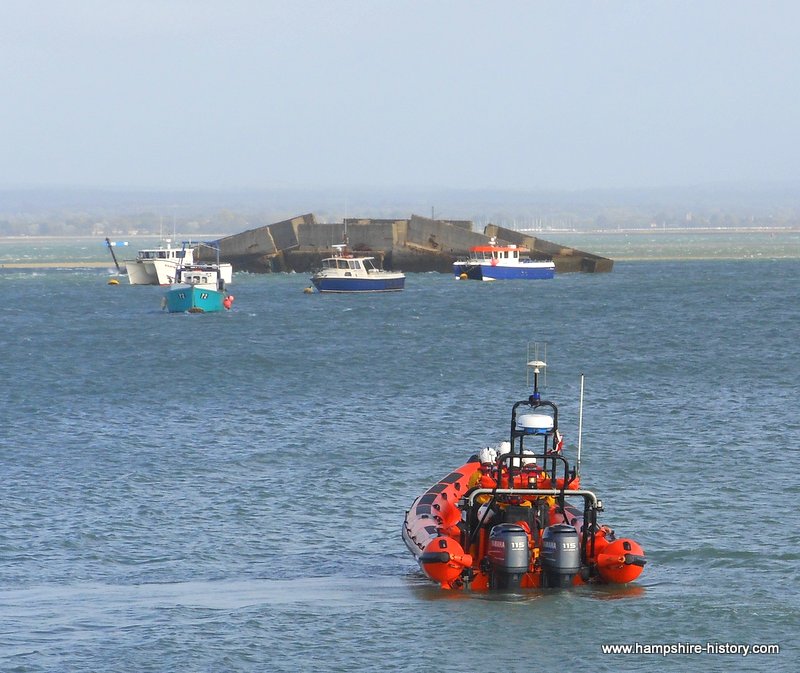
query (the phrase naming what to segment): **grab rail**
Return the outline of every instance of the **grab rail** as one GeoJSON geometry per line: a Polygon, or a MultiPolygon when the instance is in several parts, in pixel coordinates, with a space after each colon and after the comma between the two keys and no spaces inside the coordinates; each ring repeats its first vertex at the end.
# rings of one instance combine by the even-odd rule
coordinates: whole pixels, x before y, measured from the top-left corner
{"type": "MultiPolygon", "coordinates": [[[[475,506],[475,499],[481,495],[491,495],[493,502],[498,495],[522,495],[563,497],[580,497],[584,498],[583,529],[581,537],[580,555],[583,563],[588,564],[589,559],[595,556],[595,538],[597,530],[597,511],[603,511],[603,504],[592,491],[584,490],[512,488],[503,489],[499,488],[477,488],[464,495],[461,501],[465,500],[471,511],[475,506]]],[[[473,544],[475,535],[482,525],[483,520],[472,530],[466,529],[467,549],[473,544]]]]}
{"type": "Polygon", "coordinates": [[[592,508],[602,512],[602,503],[593,492],[586,490],[539,489],[521,488],[499,488],[495,489],[487,488],[478,488],[473,490],[465,496],[470,507],[474,507],[474,502],[477,496],[486,494],[493,495],[524,495],[547,496],[556,497],[560,495],[582,497],[587,501],[591,503],[592,508]]]}

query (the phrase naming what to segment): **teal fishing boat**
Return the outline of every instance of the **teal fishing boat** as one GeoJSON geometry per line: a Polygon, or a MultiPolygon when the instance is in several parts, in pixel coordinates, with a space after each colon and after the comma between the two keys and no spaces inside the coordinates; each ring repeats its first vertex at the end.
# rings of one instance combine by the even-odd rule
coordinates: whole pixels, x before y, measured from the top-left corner
{"type": "Polygon", "coordinates": [[[218,263],[200,263],[181,266],[176,270],[174,282],[162,300],[162,307],[172,313],[201,313],[218,312],[230,309],[234,300],[234,296],[227,292],[226,285],[232,279],[232,268],[230,264],[222,264],[218,263]]]}

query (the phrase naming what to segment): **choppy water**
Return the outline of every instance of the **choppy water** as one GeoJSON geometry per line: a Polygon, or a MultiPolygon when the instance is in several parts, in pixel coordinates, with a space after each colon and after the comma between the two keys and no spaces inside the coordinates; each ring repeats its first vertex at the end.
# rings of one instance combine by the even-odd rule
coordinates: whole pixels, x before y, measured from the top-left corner
{"type": "Polygon", "coordinates": [[[233,312],[186,317],[161,313],[159,287],[107,286],[104,271],[0,271],[0,512],[0,671],[363,671],[696,670],[796,670],[800,627],[798,484],[800,433],[797,395],[800,262],[796,259],[618,262],[612,274],[560,276],[549,282],[479,284],[436,274],[409,274],[405,292],[382,296],[306,296],[307,275],[235,276],[233,312]],[[530,340],[548,342],[548,397],[559,403],[568,447],[576,441],[579,374],[587,374],[582,481],[606,503],[601,521],[644,544],[650,563],[634,586],[506,596],[443,593],[423,579],[399,537],[405,509],[417,495],[483,445],[506,438],[511,403],[525,395],[524,350],[530,340]],[[779,643],[779,655],[613,655],[601,653],[603,643],[779,643]]]}

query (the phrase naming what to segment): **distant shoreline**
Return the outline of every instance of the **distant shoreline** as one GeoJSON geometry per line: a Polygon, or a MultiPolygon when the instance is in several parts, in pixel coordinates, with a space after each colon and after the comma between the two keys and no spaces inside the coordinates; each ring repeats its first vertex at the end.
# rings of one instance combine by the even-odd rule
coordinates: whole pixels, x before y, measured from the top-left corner
{"type": "Polygon", "coordinates": [[[519,229],[519,233],[528,234],[579,235],[610,234],[731,234],[755,234],[762,233],[773,234],[800,233],[800,227],[732,227],[728,228],[720,227],[709,228],[695,227],[680,228],[672,227],[637,228],[617,229],[599,229],[585,230],[563,229],[538,230],[530,229],[519,229]]]}
{"type": "MultiPolygon", "coordinates": [[[[533,236],[584,235],[603,235],[626,234],[639,235],[656,234],[660,235],[677,234],[781,234],[800,233],[800,227],[796,226],[774,227],[650,227],[628,228],[580,229],[518,229],[519,233],[533,236]]],[[[97,240],[104,243],[105,235],[44,236],[34,235],[20,235],[8,236],[0,235],[0,242],[14,242],[35,241],[40,242],[82,240],[97,240]]],[[[175,240],[193,240],[198,241],[222,238],[233,234],[207,233],[205,234],[196,234],[190,237],[176,235],[175,240]]],[[[160,239],[164,242],[168,240],[155,234],[138,234],[132,235],[121,234],[112,236],[117,239],[140,240],[160,239]]]]}
{"type": "MultiPolygon", "coordinates": [[[[47,235],[43,236],[37,235],[0,235],[0,242],[4,242],[13,241],[17,242],[32,241],[44,242],[53,241],[70,241],[85,240],[98,241],[105,244],[106,235],[77,235],[69,236],[47,235]]],[[[210,234],[196,234],[190,237],[179,236],[174,239],[163,238],[155,234],[141,234],[129,235],[125,234],[115,235],[109,235],[108,238],[131,240],[153,240],[157,239],[164,243],[171,242],[186,240],[188,242],[195,241],[199,242],[205,240],[221,238],[231,234],[208,233],[210,234]]]]}
{"type": "MultiPolygon", "coordinates": [[[[737,227],[733,228],[658,228],[575,230],[519,231],[524,234],[564,244],[618,248],[634,248],[629,250],[619,249],[598,253],[617,262],[776,259],[798,259],[795,235],[800,233],[800,227],[737,227]],[[730,251],[718,250],[719,255],[709,255],[708,246],[725,248],[723,238],[727,236],[737,237],[737,243],[730,251]],[[692,237],[702,235],[711,237],[708,243],[695,246],[691,241],[692,237]],[[785,237],[786,245],[767,245],[772,236],[785,237]],[[612,236],[633,237],[628,240],[621,238],[625,245],[614,245],[612,236]],[[677,241],[683,236],[685,245],[671,245],[672,237],[677,241]],[[647,235],[659,240],[648,243],[647,235]],[[761,238],[747,239],[748,235],[761,238]],[[609,245],[602,244],[604,238],[609,245]],[[695,255],[691,250],[696,247],[695,255]]],[[[106,248],[104,236],[0,236],[0,250],[8,250],[5,262],[0,254],[0,269],[106,269],[114,275],[114,263],[106,248]],[[58,250],[70,243],[87,244],[94,251],[87,253],[86,249],[72,251],[58,250]],[[14,248],[28,249],[24,255],[14,248]],[[46,252],[48,242],[53,249],[46,252]],[[46,258],[38,262],[35,257],[46,258]]],[[[157,236],[138,234],[130,237],[117,236],[116,240],[128,240],[130,244],[122,255],[127,258],[135,256],[135,251],[141,247],[135,241],[159,241],[157,236]]],[[[208,240],[225,236],[218,234],[201,234],[193,236],[194,240],[208,240]]],[[[117,259],[121,265],[127,260],[117,259]]],[[[144,247],[155,245],[148,242],[144,247]]]]}
{"type": "Polygon", "coordinates": [[[82,268],[107,268],[112,271],[113,262],[100,262],[96,261],[78,262],[46,262],[9,262],[8,263],[0,262],[0,269],[26,269],[49,268],[65,268],[69,269],[82,268]]]}
{"type": "MultiPolygon", "coordinates": [[[[780,256],[764,254],[746,256],[725,255],[717,256],[702,255],[694,256],[684,255],[644,256],[640,255],[624,256],[615,256],[611,258],[615,263],[622,262],[654,262],[677,261],[687,262],[704,261],[736,261],[759,260],[777,260],[781,259],[794,260],[799,259],[794,256],[780,256]]],[[[26,262],[22,263],[14,262],[4,263],[0,262],[0,269],[107,269],[110,274],[119,275],[113,267],[113,263],[91,261],[87,262],[26,262]]]]}

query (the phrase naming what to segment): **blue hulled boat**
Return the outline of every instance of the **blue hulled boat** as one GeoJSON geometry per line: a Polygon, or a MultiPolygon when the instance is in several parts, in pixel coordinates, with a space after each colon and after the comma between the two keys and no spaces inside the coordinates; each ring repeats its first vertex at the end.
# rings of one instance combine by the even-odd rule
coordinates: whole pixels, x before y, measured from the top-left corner
{"type": "Polygon", "coordinates": [[[555,272],[555,263],[551,260],[535,260],[523,255],[529,253],[529,249],[515,245],[498,245],[493,237],[488,245],[475,246],[470,249],[470,255],[468,259],[454,262],[453,271],[456,278],[488,281],[497,280],[522,279],[532,280],[539,279],[553,279],[555,272]]]}
{"type": "Polygon", "coordinates": [[[400,291],[404,289],[405,275],[398,271],[387,271],[374,266],[375,258],[370,256],[356,257],[346,252],[346,245],[341,244],[332,246],[336,251],[333,257],[322,259],[322,268],[312,276],[311,280],[315,288],[321,293],[377,292],[400,291]]]}

